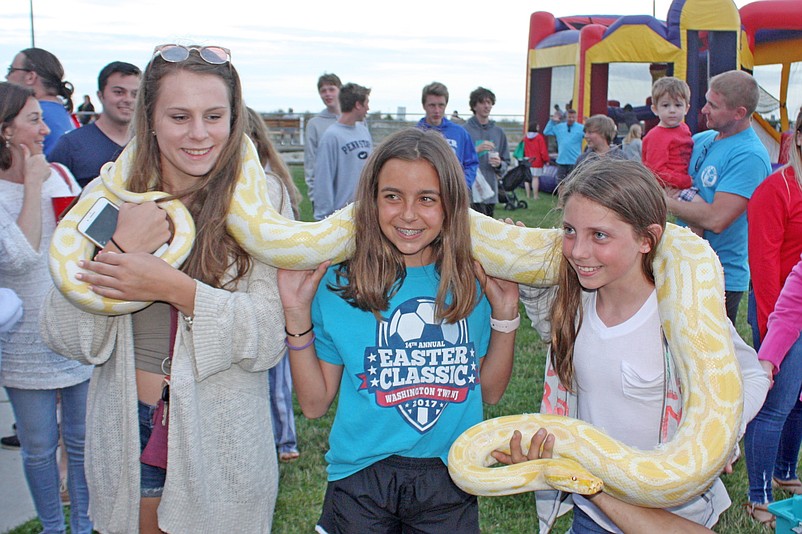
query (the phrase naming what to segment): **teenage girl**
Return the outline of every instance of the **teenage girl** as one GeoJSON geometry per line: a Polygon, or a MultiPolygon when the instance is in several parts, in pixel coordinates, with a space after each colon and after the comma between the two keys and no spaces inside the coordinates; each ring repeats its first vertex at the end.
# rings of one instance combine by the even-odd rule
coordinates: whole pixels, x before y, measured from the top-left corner
{"type": "Polygon", "coordinates": [[[189,209],[197,230],[192,252],[179,269],[150,254],[171,238],[166,213],[153,202],[121,205],[114,237],[92,261],[82,261],[79,277],[101,296],[125,300],[156,301],[141,311],[117,316],[102,316],[80,311],[55,290],[49,293],[42,319],[47,343],[68,357],[96,364],[90,387],[87,414],[87,476],[91,498],[92,518],[99,532],[181,533],[228,532],[270,533],[278,485],[278,471],[270,413],[267,372],[284,354],[276,270],[252,258],[227,231],[225,221],[245,161],[243,155],[247,119],[240,80],[227,49],[216,46],[186,46],[167,44],[156,47],[142,77],[136,109],[132,164],[125,154],[103,172],[123,172],[129,191],[159,190],[173,195],[189,209]]]}
{"type": "Polygon", "coordinates": [[[338,407],[329,440],[328,486],[318,527],[326,532],[479,532],[477,501],[452,483],[445,464],[451,443],[466,429],[482,420],[482,402],[497,403],[506,389],[512,369],[515,331],[519,323],[517,284],[489,278],[470,255],[469,192],[456,156],[439,132],[407,128],[391,135],[369,156],[357,190],[354,215],[356,251],[350,260],[330,268],[327,261],[314,271],[279,271],[279,287],[285,314],[292,375],[301,409],[308,418],[324,416],[339,391],[338,407]]]}
{"type": "MultiPolygon", "coordinates": [[[[560,205],[563,211],[563,244],[558,288],[523,290],[522,299],[535,328],[551,342],[542,412],[566,415],[590,422],[624,443],[647,451],[671,439],[678,422],[670,416],[681,411],[681,396],[667,342],[662,333],[651,262],[666,225],[666,204],[664,194],[653,174],[637,162],[599,158],[578,167],[560,187],[560,205]]],[[[768,387],[768,378],[758,363],[755,353],[731,327],[732,336],[744,378],[744,407],[742,428],[759,410],[768,387]]],[[[708,489],[686,504],[670,509],[675,513],[710,528],[731,502],[720,479],[708,489]]],[[[591,499],[576,495],[572,532],[621,532],[591,499]]],[[[538,508],[541,518],[555,518],[559,500],[551,501],[538,494],[538,508]]],[[[498,460],[511,461],[499,453],[498,460]]]]}

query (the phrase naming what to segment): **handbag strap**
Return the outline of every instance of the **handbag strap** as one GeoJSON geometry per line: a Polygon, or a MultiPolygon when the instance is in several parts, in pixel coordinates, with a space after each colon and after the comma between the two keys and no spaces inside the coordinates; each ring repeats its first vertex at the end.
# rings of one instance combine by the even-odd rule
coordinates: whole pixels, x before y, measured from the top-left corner
{"type": "Polygon", "coordinates": [[[72,183],[70,180],[67,172],[63,165],[55,162],[50,163],[50,167],[56,171],[62,178],[68,187],[68,189],[71,193],[72,189],[72,183]]]}

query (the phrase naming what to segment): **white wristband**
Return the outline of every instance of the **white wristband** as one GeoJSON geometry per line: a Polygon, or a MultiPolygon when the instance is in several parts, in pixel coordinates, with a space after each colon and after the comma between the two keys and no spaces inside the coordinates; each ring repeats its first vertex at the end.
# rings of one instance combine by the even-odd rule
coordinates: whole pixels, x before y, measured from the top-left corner
{"type": "Polygon", "coordinates": [[[490,325],[493,330],[504,333],[508,333],[517,330],[520,325],[521,318],[519,313],[514,320],[500,320],[494,319],[491,315],[490,321],[490,325]]]}

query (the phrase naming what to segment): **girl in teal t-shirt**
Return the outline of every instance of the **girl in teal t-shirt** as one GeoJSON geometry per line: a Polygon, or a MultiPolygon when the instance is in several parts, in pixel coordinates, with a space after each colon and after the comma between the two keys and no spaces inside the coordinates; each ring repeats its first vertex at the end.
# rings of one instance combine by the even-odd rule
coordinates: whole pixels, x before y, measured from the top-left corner
{"type": "Polygon", "coordinates": [[[460,166],[440,133],[409,128],[390,135],[370,156],[361,175],[354,211],[355,254],[347,261],[335,266],[324,263],[314,271],[279,271],[279,287],[285,314],[290,361],[297,397],[306,417],[315,418],[324,415],[339,392],[338,405],[327,455],[329,483],[318,528],[326,532],[401,532],[404,527],[432,531],[479,532],[477,498],[461,491],[452,483],[445,465],[449,448],[459,434],[482,419],[482,402],[497,403],[505,391],[512,371],[515,331],[519,323],[517,284],[488,277],[471,256],[469,195],[460,166]]]}

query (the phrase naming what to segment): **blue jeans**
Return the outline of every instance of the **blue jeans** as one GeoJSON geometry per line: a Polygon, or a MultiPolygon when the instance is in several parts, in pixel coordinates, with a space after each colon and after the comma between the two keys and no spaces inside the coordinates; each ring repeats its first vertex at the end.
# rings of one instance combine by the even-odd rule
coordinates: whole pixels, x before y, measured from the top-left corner
{"type": "Polygon", "coordinates": [[[609,533],[609,531],[599,525],[578,506],[573,506],[573,519],[571,527],[568,534],[600,534],[609,533]]]}
{"type": "Polygon", "coordinates": [[[285,354],[276,366],[268,371],[271,406],[272,421],[275,443],[279,453],[298,452],[295,422],[294,417],[292,395],[292,381],[288,354],[285,354]]]}
{"type": "MultiPolygon", "coordinates": [[[[140,461],[140,496],[148,498],[162,496],[166,478],[166,469],[146,464],[140,461]]],[[[138,401],[138,407],[140,446],[140,452],[144,451],[152,432],[154,426],[153,417],[157,407],[138,401]]]]}
{"type": "Polygon", "coordinates": [[[779,371],[774,378],[774,385],[769,391],[761,410],[748,425],[745,434],[745,456],[749,481],[749,501],[757,503],[773,502],[771,482],[773,477],[783,480],[797,479],[796,469],[798,456],[802,439],[802,403],[799,399],[802,386],[802,337],[790,349],[782,363],[779,371]]]}
{"type": "Polygon", "coordinates": [[[758,321],[756,299],[753,290],[750,288],[748,295],[747,322],[751,326],[753,341],[753,348],[757,351],[759,350],[761,343],[758,321]]]}
{"type": "Polygon", "coordinates": [[[24,471],[39,519],[42,524],[44,533],[62,533],[66,530],[59,488],[60,479],[56,453],[59,439],[59,425],[57,419],[57,396],[60,396],[62,409],[61,432],[68,459],[68,487],[71,503],[70,531],[76,534],[92,534],[92,524],[88,516],[89,495],[84,470],[84,445],[87,396],[89,385],[88,381],[62,389],[32,390],[5,388],[13,410],[20,442],[24,471]]]}

